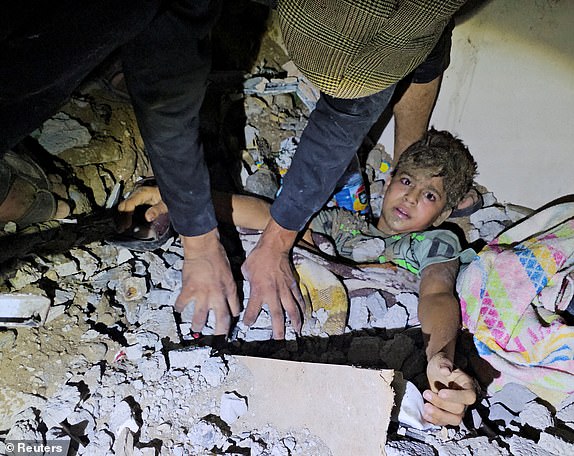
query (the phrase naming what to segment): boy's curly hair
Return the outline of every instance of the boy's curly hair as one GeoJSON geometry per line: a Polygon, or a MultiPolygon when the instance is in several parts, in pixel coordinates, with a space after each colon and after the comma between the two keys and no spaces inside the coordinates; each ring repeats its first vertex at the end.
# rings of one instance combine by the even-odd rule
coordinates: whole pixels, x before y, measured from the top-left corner
{"type": "Polygon", "coordinates": [[[443,185],[447,197],[446,208],[455,208],[462,199],[471,188],[477,172],[477,165],[472,155],[462,141],[446,131],[438,131],[431,127],[422,139],[408,147],[400,157],[394,172],[409,172],[409,170],[424,170],[429,177],[443,177],[443,185]]]}

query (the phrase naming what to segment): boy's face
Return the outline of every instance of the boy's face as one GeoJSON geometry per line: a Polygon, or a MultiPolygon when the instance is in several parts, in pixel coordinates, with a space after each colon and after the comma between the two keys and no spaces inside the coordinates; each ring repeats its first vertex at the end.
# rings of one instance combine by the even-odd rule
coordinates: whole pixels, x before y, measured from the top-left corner
{"type": "Polygon", "coordinates": [[[409,170],[403,171],[399,169],[386,187],[381,215],[377,227],[386,234],[391,235],[425,230],[433,224],[437,225],[443,222],[450,215],[451,209],[445,209],[446,203],[446,194],[444,190],[442,177],[432,177],[420,170],[409,170]]]}

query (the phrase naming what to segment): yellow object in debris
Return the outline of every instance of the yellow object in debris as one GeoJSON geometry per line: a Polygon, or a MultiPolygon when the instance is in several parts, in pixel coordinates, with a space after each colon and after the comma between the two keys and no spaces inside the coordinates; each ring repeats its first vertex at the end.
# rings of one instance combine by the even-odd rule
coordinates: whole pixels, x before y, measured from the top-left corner
{"type": "Polygon", "coordinates": [[[323,266],[305,258],[300,263],[295,266],[297,272],[299,276],[299,284],[303,297],[307,303],[307,310],[306,321],[310,317],[311,310],[316,312],[323,308],[327,313],[327,318],[323,325],[323,330],[329,334],[342,334],[345,327],[349,305],[349,302],[346,290],[341,281],[331,272],[323,266]]]}

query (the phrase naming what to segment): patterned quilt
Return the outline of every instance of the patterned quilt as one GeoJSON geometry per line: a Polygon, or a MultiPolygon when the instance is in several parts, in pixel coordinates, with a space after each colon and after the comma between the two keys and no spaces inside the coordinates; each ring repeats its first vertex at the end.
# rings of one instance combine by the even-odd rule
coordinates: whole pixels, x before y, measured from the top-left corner
{"type": "Polygon", "coordinates": [[[553,404],[557,404],[574,391],[574,327],[568,326],[560,314],[574,297],[574,203],[563,203],[538,212],[502,234],[487,245],[458,277],[457,289],[461,303],[463,325],[474,335],[474,341],[479,355],[489,363],[499,374],[487,388],[490,393],[497,391],[508,382],[522,383],[539,396],[553,404]]]}

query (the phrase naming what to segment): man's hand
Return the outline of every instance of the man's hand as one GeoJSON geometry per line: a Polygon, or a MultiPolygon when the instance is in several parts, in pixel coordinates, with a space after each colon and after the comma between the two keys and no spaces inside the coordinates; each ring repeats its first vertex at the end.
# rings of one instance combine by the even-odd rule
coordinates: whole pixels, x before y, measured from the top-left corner
{"type": "Polygon", "coordinates": [[[427,376],[431,389],[423,392],[423,396],[427,402],[424,406],[423,417],[431,423],[439,425],[460,425],[468,406],[474,404],[477,398],[474,379],[459,369],[454,369],[453,364],[444,353],[439,352],[430,359],[427,366],[427,376]]]}
{"type": "Polygon", "coordinates": [[[182,290],[176,301],[175,306],[176,311],[182,312],[189,303],[194,302],[194,311],[192,321],[192,331],[199,332],[203,329],[208,317],[209,310],[213,309],[216,320],[215,335],[228,335],[231,320],[230,315],[238,316],[240,312],[240,306],[235,282],[231,272],[226,253],[219,240],[218,231],[215,229],[203,235],[190,237],[181,236],[184,253],[184,263],[182,273],[182,290]]]}
{"type": "Polygon", "coordinates": [[[272,219],[267,226],[258,243],[244,263],[242,269],[243,274],[250,284],[250,295],[248,303],[243,319],[245,324],[249,326],[255,322],[264,303],[268,305],[272,321],[273,335],[274,339],[283,339],[285,335],[285,327],[284,310],[290,320],[292,326],[297,333],[301,331],[302,321],[301,317],[304,303],[297,281],[294,276],[290,256],[290,251],[296,238],[297,232],[284,229],[272,219]]]}

